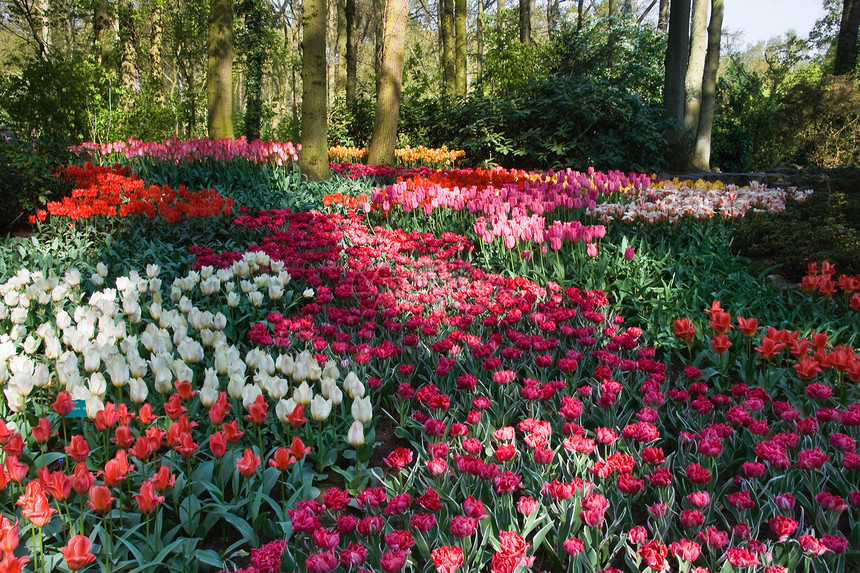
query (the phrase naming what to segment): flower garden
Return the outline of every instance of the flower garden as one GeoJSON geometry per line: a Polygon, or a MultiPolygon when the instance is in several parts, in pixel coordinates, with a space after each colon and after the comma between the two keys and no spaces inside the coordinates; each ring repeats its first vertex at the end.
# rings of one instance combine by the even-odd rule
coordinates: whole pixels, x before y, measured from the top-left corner
{"type": "Polygon", "coordinates": [[[82,145],[79,162],[57,174],[75,182],[72,195],[32,215],[33,236],[4,248],[0,312],[0,378],[3,388],[0,431],[0,571],[464,572],[857,571],[860,552],[860,361],[856,353],[860,323],[860,277],[814,260],[799,286],[780,289],[729,248],[739,218],[776,217],[811,191],[658,179],[650,174],[561,170],[542,173],[455,167],[462,155],[450,150],[408,150],[394,168],[353,164],[362,150],[333,149],[333,181],[317,185],[300,182],[293,145],[203,141],[82,145]]]}

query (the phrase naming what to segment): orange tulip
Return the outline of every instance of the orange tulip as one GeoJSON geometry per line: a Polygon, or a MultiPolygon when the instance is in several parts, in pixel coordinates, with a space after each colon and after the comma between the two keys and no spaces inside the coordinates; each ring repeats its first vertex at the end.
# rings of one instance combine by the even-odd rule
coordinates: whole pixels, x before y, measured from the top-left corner
{"type": "Polygon", "coordinates": [[[73,571],[79,570],[97,559],[90,551],[92,544],[89,538],[82,534],[78,534],[71,538],[66,546],[61,549],[67,565],[73,571]]]}

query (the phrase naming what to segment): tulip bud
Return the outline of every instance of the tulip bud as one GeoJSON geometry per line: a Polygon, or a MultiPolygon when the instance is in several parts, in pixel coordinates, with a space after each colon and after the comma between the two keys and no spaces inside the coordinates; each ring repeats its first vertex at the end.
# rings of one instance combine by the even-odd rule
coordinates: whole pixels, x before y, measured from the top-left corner
{"type": "Polygon", "coordinates": [[[353,447],[357,447],[364,444],[365,439],[364,438],[363,426],[361,422],[355,421],[351,426],[348,432],[347,439],[348,443],[353,447]]]}
{"type": "Polygon", "coordinates": [[[369,396],[367,397],[355,399],[352,405],[351,410],[352,415],[355,420],[364,424],[369,423],[372,419],[372,407],[369,396]]]}

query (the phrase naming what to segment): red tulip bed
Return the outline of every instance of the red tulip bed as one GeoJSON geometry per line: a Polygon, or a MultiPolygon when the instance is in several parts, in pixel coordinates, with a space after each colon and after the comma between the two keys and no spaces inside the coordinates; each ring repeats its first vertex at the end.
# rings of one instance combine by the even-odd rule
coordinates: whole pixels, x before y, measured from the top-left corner
{"type": "MultiPolygon", "coordinates": [[[[859,362],[855,350],[860,279],[816,263],[803,283],[806,300],[827,315],[826,328],[743,315],[712,300],[701,314],[673,317],[669,324],[635,326],[615,308],[615,293],[550,280],[540,283],[476,264],[481,246],[463,234],[404,231],[381,204],[416,205],[393,187],[368,193],[366,205],[328,200],[326,211],[270,210],[236,216],[230,225],[255,239],[240,251],[191,246],[191,266],[171,271],[141,260],[140,267],[98,264],[85,272],[22,269],[0,285],[0,378],[4,390],[0,484],[0,571],[34,570],[177,571],[210,570],[344,572],[696,571],[851,571],[860,550],[860,452],[859,362]],[[673,333],[655,345],[658,326],[673,333]]],[[[584,208],[636,200],[651,189],[656,212],[676,212],[676,205],[658,201],[668,186],[632,175],[584,208]]],[[[477,182],[469,193],[441,206],[439,193],[426,216],[464,217],[483,208],[477,182]]],[[[592,181],[623,181],[617,174],[564,174],[591,194],[592,181]]],[[[582,218],[581,227],[620,225],[606,213],[582,218]]],[[[538,237],[520,234],[511,248],[542,250],[538,237]]],[[[558,174],[507,175],[539,187],[558,174]]],[[[642,247],[610,264],[631,265],[648,254],[642,247]]],[[[569,195],[537,208],[562,213],[569,195]]],[[[483,177],[457,170],[430,177],[483,177]]],[[[567,257],[572,246],[547,242],[567,257]]],[[[511,217],[533,217],[532,205],[511,217]]]]}

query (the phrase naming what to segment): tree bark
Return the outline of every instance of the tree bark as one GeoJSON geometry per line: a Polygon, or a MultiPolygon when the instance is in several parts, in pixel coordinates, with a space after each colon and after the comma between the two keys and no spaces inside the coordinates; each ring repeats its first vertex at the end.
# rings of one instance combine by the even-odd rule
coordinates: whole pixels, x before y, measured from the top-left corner
{"type": "Polygon", "coordinates": [[[108,2],[105,0],[99,0],[94,7],[92,28],[93,30],[93,41],[94,53],[99,64],[107,60],[107,49],[106,32],[110,25],[110,20],[108,10],[108,2]]]}
{"type": "Polygon", "coordinates": [[[476,85],[480,88],[483,82],[483,63],[484,55],[483,30],[484,0],[477,0],[478,16],[476,23],[476,85]]]}
{"type": "Polygon", "coordinates": [[[118,17],[120,56],[120,75],[123,86],[128,90],[133,92],[139,90],[139,86],[138,71],[136,63],[135,39],[133,17],[133,8],[130,3],[123,1],[118,5],[118,17]]]}
{"type": "Polygon", "coordinates": [[[692,20],[690,30],[690,49],[685,79],[685,93],[686,97],[684,123],[685,132],[690,141],[694,140],[698,124],[702,93],[702,86],[706,52],[708,48],[708,8],[711,0],[692,0],[692,20]]]}
{"type": "Polygon", "coordinates": [[[337,58],[335,84],[335,93],[338,95],[344,94],[346,86],[346,64],[347,28],[345,9],[345,0],[337,0],[336,4],[337,8],[336,46],[337,58]]]}
{"type": "Polygon", "coordinates": [[[304,0],[302,19],[302,105],[301,130],[302,150],[299,157],[302,171],[312,181],[321,181],[330,177],[328,158],[327,127],[327,89],[326,38],[327,0],[304,0]]]}
{"type": "Polygon", "coordinates": [[[156,89],[158,100],[163,102],[165,91],[163,77],[163,54],[162,56],[164,33],[164,12],[165,4],[164,0],[154,0],[152,4],[152,11],[150,21],[151,26],[150,41],[150,74],[152,82],[156,89]]]}
{"type": "Polygon", "coordinates": [[[557,29],[560,16],[560,9],[559,0],[547,0],[547,13],[548,31],[551,33],[557,29]]]}
{"type": "Polygon", "coordinates": [[[263,74],[265,63],[267,58],[266,33],[268,26],[268,13],[270,5],[268,0],[244,0],[243,6],[245,29],[248,40],[248,47],[246,57],[246,66],[245,89],[246,93],[245,116],[245,135],[248,140],[260,139],[261,131],[263,98],[262,94],[263,74]]]}
{"type": "Polygon", "coordinates": [[[659,0],[660,4],[659,5],[658,21],[657,28],[665,33],[668,29],[669,13],[669,0],[659,0]]]}
{"type": "Polygon", "coordinates": [[[356,11],[355,0],[345,0],[346,38],[345,56],[346,60],[346,82],[345,86],[347,107],[353,108],[356,99],[357,71],[356,11]]]}
{"type": "Polygon", "coordinates": [[[455,56],[455,73],[454,92],[458,95],[465,96],[467,89],[467,16],[467,4],[466,0],[455,0],[455,45],[456,49],[455,56]]]}
{"type": "Polygon", "coordinates": [[[692,161],[694,168],[705,171],[709,171],[713,122],[716,104],[716,81],[719,65],[721,41],[721,31],[724,12],[724,0],[712,0],[711,17],[708,29],[708,43],[703,80],[703,94],[696,139],[695,148],[692,161]]]}
{"type": "Polygon", "coordinates": [[[577,31],[581,31],[583,27],[584,21],[584,4],[585,0],[578,0],[577,21],[577,31]]]}
{"type": "Polygon", "coordinates": [[[233,21],[233,0],[210,0],[208,60],[207,91],[208,115],[207,120],[208,134],[211,139],[228,138],[232,139],[234,135],[232,116],[232,105],[233,21]]]}
{"type": "Polygon", "coordinates": [[[519,9],[520,7],[519,22],[520,42],[524,44],[531,44],[532,39],[531,36],[531,14],[532,0],[519,0],[519,9]]]}
{"type": "Polygon", "coordinates": [[[665,62],[664,105],[666,118],[674,124],[667,132],[666,139],[668,146],[666,159],[671,169],[678,170],[686,168],[687,158],[683,127],[685,104],[684,82],[688,59],[690,24],[691,0],[673,0],[671,4],[668,33],[668,38],[665,62]]]}
{"type": "Polygon", "coordinates": [[[608,14],[610,17],[613,16],[616,10],[615,4],[615,0],[608,0],[608,14]]]}
{"type": "Polygon", "coordinates": [[[387,0],[384,14],[385,30],[382,71],[372,134],[368,150],[368,163],[372,165],[384,164],[393,165],[395,161],[394,153],[396,141],[402,83],[405,38],[408,14],[408,0],[387,0]]]}
{"type": "Polygon", "coordinates": [[[443,81],[445,85],[445,92],[451,94],[456,92],[456,62],[455,53],[456,49],[455,28],[455,11],[454,0],[440,0],[440,12],[441,16],[440,25],[440,31],[442,47],[442,61],[443,81]]]}
{"type": "Polygon", "coordinates": [[[843,0],[843,9],[837,41],[834,65],[834,75],[846,75],[854,72],[857,65],[857,51],[858,31],[860,27],[860,0],[843,0]]]}

